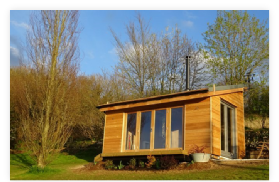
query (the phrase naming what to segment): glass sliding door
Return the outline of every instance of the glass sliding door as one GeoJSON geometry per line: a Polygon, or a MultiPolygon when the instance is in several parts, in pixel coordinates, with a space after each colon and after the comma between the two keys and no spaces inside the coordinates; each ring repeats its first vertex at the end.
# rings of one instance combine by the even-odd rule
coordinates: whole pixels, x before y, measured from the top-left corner
{"type": "Polygon", "coordinates": [[[166,110],[156,110],[155,113],[155,126],[154,143],[154,149],[161,149],[165,148],[166,144],[166,110]]]}
{"type": "Polygon", "coordinates": [[[231,158],[235,158],[236,156],[236,130],[234,112],[235,114],[235,109],[231,106],[227,104],[224,102],[222,102],[220,107],[221,117],[221,155],[225,157],[231,158]]]}
{"type": "Polygon", "coordinates": [[[182,148],[182,143],[183,139],[182,137],[183,115],[183,108],[181,107],[177,108],[172,108],[171,111],[171,148],[182,148]]]}
{"type": "Polygon", "coordinates": [[[141,115],[140,133],[140,149],[150,149],[150,140],[151,124],[151,111],[146,111],[148,112],[142,112],[141,115]]]}
{"type": "Polygon", "coordinates": [[[136,131],[136,125],[137,113],[133,113],[131,114],[127,114],[127,125],[126,142],[126,148],[124,149],[129,150],[135,150],[136,146],[135,147],[136,131]]]}

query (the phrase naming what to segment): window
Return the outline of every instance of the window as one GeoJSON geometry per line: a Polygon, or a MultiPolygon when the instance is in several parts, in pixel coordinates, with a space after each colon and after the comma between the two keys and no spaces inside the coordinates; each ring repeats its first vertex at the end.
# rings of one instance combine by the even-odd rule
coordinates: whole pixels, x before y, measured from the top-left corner
{"type": "Polygon", "coordinates": [[[151,111],[146,111],[148,112],[143,112],[141,113],[141,117],[140,134],[140,149],[150,149],[150,140],[151,124],[151,111]]]}
{"type": "Polygon", "coordinates": [[[166,140],[166,110],[156,110],[155,113],[155,127],[154,144],[154,149],[156,149],[165,148],[166,140]]]}
{"type": "Polygon", "coordinates": [[[181,107],[177,108],[172,108],[171,111],[171,148],[182,148],[182,140],[183,142],[182,133],[182,120],[183,122],[182,118],[183,108],[181,107]]]}
{"type": "Polygon", "coordinates": [[[127,119],[127,126],[126,143],[126,150],[135,150],[135,146],[136,132],[136,120],[137,114],[135,113],[131,113],[133,114],[128,114],[127,119]]]}

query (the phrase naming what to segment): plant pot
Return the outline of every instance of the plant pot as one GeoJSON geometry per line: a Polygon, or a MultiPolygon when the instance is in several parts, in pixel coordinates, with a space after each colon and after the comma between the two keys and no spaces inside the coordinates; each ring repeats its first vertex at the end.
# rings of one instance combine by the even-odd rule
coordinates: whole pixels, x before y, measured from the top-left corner
{"type": "Polygon", "coordinates": [[[194,163],[195,162],[208,162],[210,158],[210,154],[204,153],[196,153],[192,154],[192,155],[194,163]]]}

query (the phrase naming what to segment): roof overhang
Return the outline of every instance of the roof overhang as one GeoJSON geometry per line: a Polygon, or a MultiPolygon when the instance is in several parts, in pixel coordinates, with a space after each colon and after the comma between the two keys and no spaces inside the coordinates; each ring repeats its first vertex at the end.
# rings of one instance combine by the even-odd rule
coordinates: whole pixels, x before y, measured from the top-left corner
{"type": "Polygon", "coordinates": [[[204,98],[217,95],[227,94],[237,92],[244,92],[244,88],[238,88],[226,90],[214,91],[209,92],[207,87],[203,89],[195,90],[191,91],[187,91],[171,94],[156,96],[125,101],[118,102],[107,104],[97,106],[97,108],[101,111],[110,111],[123,109],[127,109],[137,107],[154,105],[181,101],[188,100],[196,99],[200,98],[204,98]]]}

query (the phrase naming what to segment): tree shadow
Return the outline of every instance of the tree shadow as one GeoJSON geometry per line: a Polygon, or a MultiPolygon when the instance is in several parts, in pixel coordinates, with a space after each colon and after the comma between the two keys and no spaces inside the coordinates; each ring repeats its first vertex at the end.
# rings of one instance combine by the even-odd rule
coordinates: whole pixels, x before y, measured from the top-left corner
{"type": "Polygon", "coordinates": [[[14,165],[25,168],[29,168],[36,163],[34,161],[28,154],[21,153],[23,154],[11,154],[10,157],[10,164],[13,165],[14,165]]]}
{"type": "Polygon", "coordinates": [[[86,160],[88,162],[93,162],[95,157],[99,154],[102,153],[102,145],[97,144],[93,144],[85,148],[76,149],[70,148],[66,148],[60,152],[66,152],[70,155],[73,155],[80,159],[86,160]]]}

